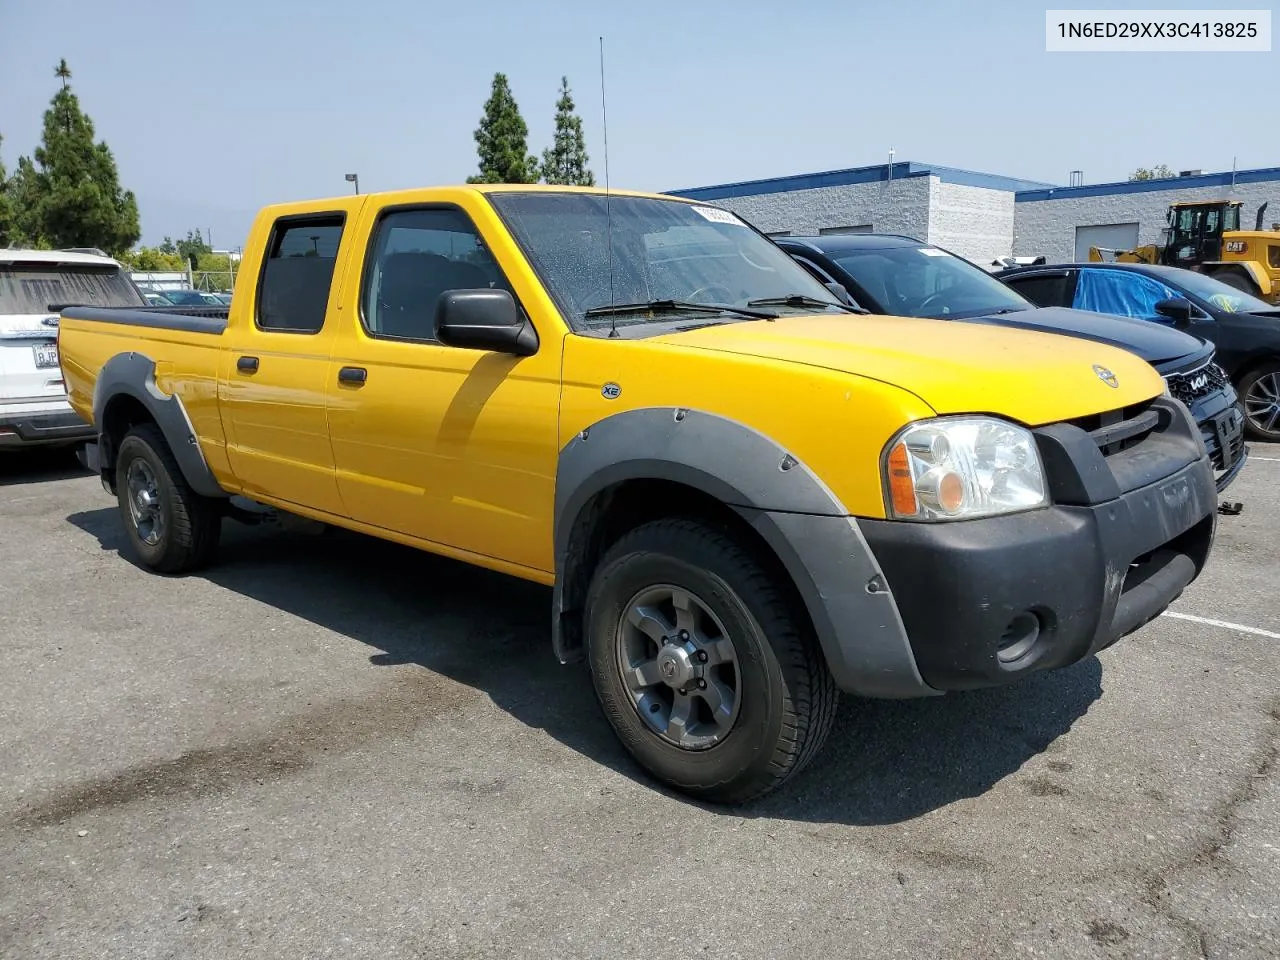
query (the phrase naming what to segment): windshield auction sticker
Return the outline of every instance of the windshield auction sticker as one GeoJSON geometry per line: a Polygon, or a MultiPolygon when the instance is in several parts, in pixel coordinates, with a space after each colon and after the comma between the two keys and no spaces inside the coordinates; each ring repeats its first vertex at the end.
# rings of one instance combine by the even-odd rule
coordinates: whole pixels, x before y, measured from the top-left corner
{"type": "Polygon", "coordinates": [[[1149,10],[1046,10],[1046,52],[1267,52],[1271,52],[1271,10],[1149,10]]]}
{"type": "Polygon", "coordinates": [[[712,222],[741,226],[745,225],[734,214],[728,211],[717,208],[698,206],[692,208],[703,217],[712,222]]]}

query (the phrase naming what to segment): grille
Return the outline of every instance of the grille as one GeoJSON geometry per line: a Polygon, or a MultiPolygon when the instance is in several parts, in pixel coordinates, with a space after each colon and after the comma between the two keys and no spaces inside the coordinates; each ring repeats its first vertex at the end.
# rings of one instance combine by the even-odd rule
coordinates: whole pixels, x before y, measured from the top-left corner
{"type": "Polygon", "coordinates": [[[1111,456],[1138,445],[1154,430],[1159,426],[1159,414],[1151,401],[1132,406],[1074,419],[1069,422],[1087,432],[1104,455],[1111,456]]]}
{"type": "Polygon", "coordinates": [[[1222,389],[1228,382],[1228,377],[1218,364],[1210,362],[1192,371],[1169,375],[1166,379],[1170,394],[1176,399],[1189,406],[1208,395],[1222,389]]]}

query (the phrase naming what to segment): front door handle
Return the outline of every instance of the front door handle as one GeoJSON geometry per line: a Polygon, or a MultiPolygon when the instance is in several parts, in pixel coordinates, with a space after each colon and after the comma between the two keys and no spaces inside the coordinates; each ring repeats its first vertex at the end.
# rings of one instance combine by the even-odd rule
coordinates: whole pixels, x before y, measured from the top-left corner
{"type": "Polygon", "coordinates": [[[367,378],[367,369],[360,367],[343,366],[339,371],[338,376],[339,382],[354,385],[361,385],[365,383],[367,378]]]}
{"type": "Polygon", "coordinates": [[[259,365],[259,358],[250,356],[242,356],[237,359],[237,370],[246,373],[252,373],[257,372],[259,365]]]}

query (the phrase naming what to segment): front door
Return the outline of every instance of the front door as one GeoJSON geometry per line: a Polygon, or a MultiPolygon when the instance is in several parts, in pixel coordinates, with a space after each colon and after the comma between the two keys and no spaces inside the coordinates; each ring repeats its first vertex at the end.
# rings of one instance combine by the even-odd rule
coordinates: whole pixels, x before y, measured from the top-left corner
{"type": "Polygon", "coordinates": [[[349,283],[346,299],[358,316],[345,321],[328,375],[329,421],[340,491],[351,518],[536,572],[552,570],[552,515],[557,448],[560,343],[545,334],[537,354],[527,357],[447,347],[434,338],[434,313],[440,296],[445,290],[500,287],[521,299],[472,216],[462,206],[438,205],[387,209],[374,223],[361,277],[349,283]]]}
{"type": "Polygon", "coordinates": [[[241,322],[228,331],[229,349],[223,352],[219,399],[227,435],[229,464],[247,496],[258,494],[341,516],[344,512],[338,489],[326,415],[327,380],[339,317],[329,307],[344,230],[345,211],[333,211],[281,219],[274,225],[261,268],[258,289],[247,297],[241,322]]]}

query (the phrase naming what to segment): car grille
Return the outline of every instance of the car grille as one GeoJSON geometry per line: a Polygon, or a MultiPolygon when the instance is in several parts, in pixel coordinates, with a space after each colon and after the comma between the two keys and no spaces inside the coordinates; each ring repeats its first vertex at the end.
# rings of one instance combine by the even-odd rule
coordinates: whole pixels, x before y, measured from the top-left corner
{"type": "Polygon", "coordinates": [[[1188,406],[1226,386],[1229,378],[1218,364],[1210,362],[1190,372],[1171,374],[1165,378],[1171,395],[1188,406]]]}
{"type": "Polygon", "coordinates": [[[1151,400],[1132,406],[1069,420],[1070,423],[1086,431],[1105,457],[1109,457],[1141,444],[1159,425],[1160,417],[1151,400]]]}

